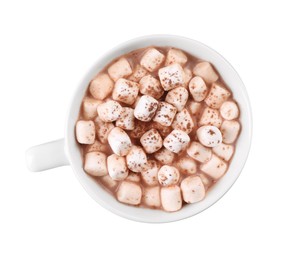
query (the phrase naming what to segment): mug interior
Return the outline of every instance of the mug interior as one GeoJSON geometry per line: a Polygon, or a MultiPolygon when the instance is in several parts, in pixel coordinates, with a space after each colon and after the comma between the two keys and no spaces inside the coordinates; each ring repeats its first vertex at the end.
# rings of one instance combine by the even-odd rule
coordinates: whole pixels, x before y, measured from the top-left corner
{"type": "Polygon", "coordinates": [[[237,179],[246,161],[250,149],[252,128],[252,122],[250,105],[247,93],[243,83],[236,71],[222,56],[212,49],[201,43],[184,37],[169,35],[152,35],[134,39],[124,43],[114,48],[100,58],[95,57],[96,62],[82,79],[73,97],[70,105],[66,124],[65,137],[67,155],[75,174],[82,185],[90,196],[101,205],[114,213],[126,218],[136,221],[158,223],[174,221],[190,217],[204,210],[216,202],[227,192],[237,179]],[[150,45],[161,46],[170,46],[181,49],[201,59],[212,63],[232,92],[235,100],[238,102],[240,109],[241,132],[236,144],[236,150],[227,172],[208,192],[204,200],[198,203],[186,205],[178,212],[169,213],[159,210],[135,207],[126,205],[119,202],[91,177],[84,172],[82,165],[83,164],[80,150],[75,139],[74,130],[83,97],[90,81],[103,67],[117,57],[127,53],[133,50],[150,46],[150,45]]]}

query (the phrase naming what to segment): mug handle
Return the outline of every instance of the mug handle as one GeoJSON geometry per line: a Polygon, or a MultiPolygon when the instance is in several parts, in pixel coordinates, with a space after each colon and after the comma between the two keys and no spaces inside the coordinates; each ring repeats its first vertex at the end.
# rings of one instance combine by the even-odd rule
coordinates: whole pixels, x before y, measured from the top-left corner
{"type": "Polygon", "coordinates": [[[30,148],[26,151],[26,160],[27,166],[30,171],[37,172],[46,170],[66,165],[70,164],[69,163],[64,148],[64,139],[60,139],[54,141],[35,146],[34,146],[30,148]]]}

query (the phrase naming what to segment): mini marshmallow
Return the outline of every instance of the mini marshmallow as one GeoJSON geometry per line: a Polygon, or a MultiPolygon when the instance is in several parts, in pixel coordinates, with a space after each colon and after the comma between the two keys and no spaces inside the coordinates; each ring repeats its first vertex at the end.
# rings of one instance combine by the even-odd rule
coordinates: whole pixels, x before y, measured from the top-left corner
{"type": "Polygon", "coordinates": [[[163,186],[169,186],[175,184],[179,181],[180,175],[178,169],[172,166],[165,165],[161,167],[158,172],[158,179],[159,183],[163,186]]]}
{"type": "Polygon", "coordinates": [[[133,130],[135,128],[135,124],[134,109],[127,107],[123,107],[120,116],[116,121],[116,126],[126,130],[133,130]]]}
{"type": "Polygon", "coordinates": [[[183,87],[177,87],[177,88],[170,90],[167,95],[165,99],[165,101],[177,108],[178,111],[182,111],[183,107],[184,108],[189,96],[188,91],[183,87]]]}
{"type": "Polygon", "coordinates": [[[106,159],[106,155],[104,153],[100,152],[90,152],[85,155],[84,170],[89,174],[93,176],[103,176],[108,174],[106,159]]]}
{"type": "Polygon", "coordinates": [[[118,127],[114,127],[110,132],[108,136],[108,142],[111,148],[116,155],[123,156],[127,155],[128,153],[131,149],[131,141],[129,136],[125,131],[118,127]]]}
{"type": "Polygon", "coordinates": [[[212,181],[206,174],[200,173],[198,176],[200,177],[205,187],[205,191],[206,190],[211,186],[213,182],[212,181]]]}
{"type": "Polygon", "coordinates": [[[219,77],[215,71],[212,66],[209,62],[204,61],[197,64],[193,69],[193,73],[197,76],[199,76],[203,78],[207,83],[211,83],[217,81],[217,80],[219,77]]]}
{"type": "Polygon", "coordinates": [[[180,130],[181,130],[187,133],[188,134],[191,132],[194,126],[194,124],[193,120],[191,116],[187,110],[188,109],[183,109],[182,111],[177,113],[174,120],[172,124],[173,129],[180,130]]]}
{"type": "Polygon", "coordinates": [[[215,155],[213,154],[210,160],[207,162],[200,165],[200,170],[202,171],[210,177],[215,180],[217,180],[222,177],[225,173],[227,169],[227,164],[221,159],[215,155]]]}
{"type": "Polygon", "coordinates": [[[141,176],[144,182],[145,183],[150,186],[153,186],[158,184],[158,178],[159,164],[154,160],[150,160],[148,163],[148,169],[144,171],[141,172],[141,176]]]}
{"type": "Polygon", "coordinates": [[[89,97],[85,97],[83,101],[82,106],[84,118],[88,119],[92,119],[96,117],[97,115],[97,109],[98,105],[102,103],[102,101],[101,100],[97,100],[89,97]]]}
{"type": "Polygon", "coordinates": [[[161,200],[162,206],[165,211],[172,212],[180,210],[182,206],[182,200],[180,187],[176,185],[172,186],[166,187],[162,187],[161,190],[161,200]]]}
{"type": "Polygon", "coordinates": [[[220,113],[223,118],[227,120],[231,120],[236,119],[239,115],[239,111],[238,107],[236,103],[232,101],[226,101],[221,105],[220,109],[220,113]]]}
{"type": "Polygon", "coordinates": [[[217,127],[213,126],[203,126],[199,128],[198,128],[196,133],[199,141],[200,141],[200,143],[207,147],[215,147],[222,143],[222,135],[220,131],[217,127]]]}
{"type": "Polygon", "coordinates": [[[139,83],[140,83],[140,93],[154,97],[155,99],[159,99],[164,93],[164,89],[162,88],[160,83],[159,80],[158,80],[151,75],[147,75],[143,77],[142,78],[139,83]]]}
{"type": "Polygon", "coordinates": [[[139,84],[126,79],[121,78],[116,81],[113,91],[112,96],[112,97],[114,100],[130,105],[134,103],[138,95],[139,89],[139,84]]]}
{"type": "Polygon", "coordinates": [[[107,96],[111,94],[113,87],[114,83],[113,82],[108,75],[104,73],[105,74],[100,74],[94,79],[90,82],[89,90],[91,94],[95,99],[102,100],[106,98],[107,96]]]}
{"type": "Polygon", "coordinates": [[[110,122],[110,123],[102,121],[98,116],[95,120],[95,125],[96,135],[99,140],[101,143],[105,144],[109,141],[107,139],[109,134],[109,133],[114,127],[113,123],[110,122]]]}
{"type": "Polygon", "coordinates": [[[148,71],[144,68],[138,64],[137,64],[135,68],[133,73],[128,79],[135,82],[139,82],[146,74],[147,76],[148,71]]]}
{"type": "Polygon", "coordinates": [[[164,101],[160,102],[159,103],[158,108],[156,113],[153,119],[154,122],[157,122],[164,126],[169,126],[171,125],[176,114],[177,110],[174,106],[166,102],[162,102],[164,101]]]}
{"type": "Polygon", "coordinates": [[[138,120],[146,122],[151,121],[151,120],[155,114],[156,111],[158,106],[158,101],[152,97],[147,95],[143,95],[138,102],[138,103],[135,108],[134,113],[134,115],[138,120]]]}
{"type": "Polygon", "coordinates": [[[86,152],[92,152],[96,151],[106,153],[106,154],[111,152],[111,151],[110,147],[106,144],[104,144],[97,140],[94,140],[96,141],[92,144],[86,146],[85,151],[86,152]]]}
{"type": "Polygon", "coordinates": [[[125,181],[123,181],[120,185],[117,192],[117,199],[121,202],[132,205],[136,205],[140,204],[142,196],[142,192],[141,187],[137,184],[133,182],[125,181]]]}
{"type": "Polygon", "coordinates": [[[139,93],[135,101],[130,107],[134,109],[135,109],[135,108],[137,105],[142,95],[139,93]]]}
{"type": "Polygon", "coordinates": [[[144,133],[140,139],[140,143],[141,143],[146,153],[150,154],[155,152],[161,149],[163,141],[159,133],[156,129],[152,129],[144,133]]]}
{"type": "Polygon", "coordinates": [[[95,139],[95,127],[94,122],[90,120],[88,121],[83,120],[79,120],[76,124],[76,138],[79,143],[84,144],[90,144],[94,143],[95,139]]]}
{"type": "Polygon", "coordinates": [[[132,146],[129,152],[126,157],[127,165],[130,170],[134,172],[141,172],[147,169],[148,169],[147,157],[144,151],[141,147],[137,146],[132,146]]]}
{"type": "Polygon", "coordinates": [[[113,190],[117,187],[118,183],[118,182],[112,179],[109,175],[106,175],[102,177],[101,176],[100,180],[102,183],[110,189],[113,190]]]}
{"type": "Polygon", "coordinates": [[[190,141],[190,136],[189,138],[188,134],[183,131],[179,130],[173,130],[164,140],[163,144],[165,148],[166,148],[172,152],[177,153],[179,153],[185,149],[188,145],[190,141]]]}
{"type": "Polygon", "coordinates": [[[129,63],[126,58],[120,58],[120,59],[111,65],[108,69],[108,73],[111,78],[115,81],[116,81],[120,78],[123,78],[128,76],[132,74],[132,69],[129,63]]]}
{"type": "Polygon", "coordinates": [[[200,118],[199,123],[200,126],[207,125],[212,125],[218,127],[219,129],[222,123],[222,119],[220,115],[218,110],[206,107],[203,112],[200,118]]]}
{"type": "Polygon", "coordinates": [[[184,70],[184,87],[187,87],[189,83],[192,78],[193,74],[192,76],[192,72],[190,68],[189,67],[185,67],[184,70]]]}
{"type": "Polygon", "coordinates": [[[160,207],[161,203],[160,198],[160,187],[158,186],[154,187],[148,187],[143,190],[142,202],[147,206],[156,208],[160,207]]]}
{"type": "Polygon", "coordinates": [[[97,109],[98,115],[102,121],[107,122],[111,122],[116,121],[119,117],[121,113],[122,109],[122,107],[118,102],[111,100],[110,100],[98,105],[97,109]]]}
{"type": "Polygon", "coordinates": [[[155,159],[163,164],[171,164],[173,162],[175,155],[176,154],[172,152],[165,148],[162,148],[162,149],[155,153],[154,155],[155,159]]]}
{"type": "Polygon", "coordinates": [[[176,166],[180,172],[180,173],[185,174],[195,174],[197,171],[197,166],[195,161],[194,160],[194,159],[187,157],[182,157],[176,164],[176,166]]]}
{"type": "Polygon", "coordinates": [[[200,117],[202,105],[202,103],[198,102],[191,101],[189,107],[190,111],[193,116],[197,118],[200,117]]]}
{"type": "Polygon", "coordinates": [[[184,52],[180,50],[172,48],[168,51],[165,64],[166,66],[170,65],[174,63],[177,63],[181,65],[182,66],[186,64],[188,60],[188,59],[184,52]]]}
{"type": "Polygon", "coordinates": [[[130,136],[131,137],[137,139],[141,137],[144,133],[150,129],[149,127],[149,123],[147,122],[140,121],[136,119],[135,120],[135,128],[131,131],[129,132],[130,136]]]}
{"type": "Polygon", "coordinates": [[[137,173],[133,173],[131,172],[125,180],[128,181],[126,180],[133,182],[139,183],[141,179],[140,176],[141,175],[137,173]]]}
{"type": "Polygon", "coordinates": [[[141,65],[146,69],[151,72],[152,72],[158,69],[165,59],[165,56],[160,52],[154,48],[149,48],[143,56],[140,62],[141,65]]]}
{"type": "Polygon", "coordinates": [[[107,157],[107,164],[108,172],[110,176],[113,180],[119,181],[124,180],[128,175],[128,171],[129,173],[126,163],[125,158],[117,155],[115,154],[113,154],[107,157]]]}
{"type": "Polygon", "coordinates": [[[197,142],[192,142],[190,146],[189,146],[187,150],[187,154],[194,159],[202,163],[208,162],[211,159],[212,153],[211,149],[205,147],[201,144],[197,142]]]}
{"type": "Polygon", "coordinates": [[[171,133],[172,129],[173,130],[171,126],[164,126],[157,122],[153,122],[148,126],[152,129],[154,129],[158,130],[158,131],[162,137],[166,137],[167,135],[171,133]]]}
{"type": "Polygon", "coordinates": [[[160,80],[162,86],[165,91],[168,91],[177,87],[183,87],[185,84],[185,76],[183,68],[178,64],[173,64],[166,67],[161,68],[158,73],[160,80]]]}
{"type": "Polygon", "coordinates": [[[234,147],[231,145],[229,145],[222,143],[212,149],[215,154],[221,158],[226,161],[229,161],[231,158],[234,152],[234,147]]]}
{"type": "Polygon", "coordinates": [[[203,101],[206,97],[207,96],[208,88],[205,83],[203,79],[201,77],[195,76],[197,77],[192,78],[190,82],[189,83],[189,90],[192,96],[195,101],[199,102],[203,101]]]}
{"type": "Polygon", "coordinates": [[[187,203],[195,203],[200,201],[204,199],[205,195],[205,188],[203,183],[200,177],[198,176],[192,176],[185,178],[181,183],[181,187],[183,198],[183,200],[187,203]]]}
{"type": "Polygon", "coordinates": [[[210,107],[214,109],[219,109],[223,102],[226,101],[231,94],[228,90],[215,83],[213,83],[208,95],[205,99],[206,104],[210,107]]]}
{"type": "Polygon", "coordinates": [[[223,141],[224,143],[229,144],[233,143],[237,139],[240,129],[240,125],[238,121],[233,121],[235,120],[229,121],[225,120],[222,124],[221,126],[221,130],[223,141]]]}

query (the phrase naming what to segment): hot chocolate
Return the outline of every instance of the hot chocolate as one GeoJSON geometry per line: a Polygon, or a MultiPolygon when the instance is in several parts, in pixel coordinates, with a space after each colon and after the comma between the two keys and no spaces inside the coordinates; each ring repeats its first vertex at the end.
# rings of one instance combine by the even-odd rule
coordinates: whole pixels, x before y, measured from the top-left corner
{"type": "Polygon", "coordinates": [[[115,59],[92,79],[82,102],[82,107],[75,128],[76,138],[83,153],[83,169],[97,181],[119,201],[126,204],[164,210],[170,212],[180,210],[182,206],[203,200],[208,190],[225,174],[235,151],[235,143],[240,132],[239,113],[239,108],[232,95],[230,90],[212,64],[201,60],[181,50],[170,47],[151,47],[133,51],[115,59]]]}

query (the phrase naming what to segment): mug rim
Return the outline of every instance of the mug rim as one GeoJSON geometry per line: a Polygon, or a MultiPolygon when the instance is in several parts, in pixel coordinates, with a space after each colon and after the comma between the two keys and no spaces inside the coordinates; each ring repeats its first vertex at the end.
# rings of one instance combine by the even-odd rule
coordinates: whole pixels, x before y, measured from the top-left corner
{"type": "MultiPolygon", "coordinates": [[[[251,145],[252,137],[252,129],[253,125],[251,106],[247,91],[239,75],[232,65],[219,53],[203,43],[183,36],[164,34],[155,34],[153,35],[147,35],[135,38],[121,43],[106,52],[95,60],[89,71],[83,76],[72,96],[68,110],[68,115],[66,120],[65,135],[65,147],[66,153],[72,168],[78,180],[89,195],[102,206],[112,212],[122,217],[135,221],[153,223],[161,223],[177,221],[193,216],[205,210],[214,204],[226,194],[240,175],[248,157],[251,145]],[[212,200],[206,206],[199,208],[195,213],[190,210],[189,214],[179,215],[175,213],[180,212],[167,213],[171,217],[167,217],[162,220],[155,218],[146,218],[141,216],[137,216],[127,213],[126,207],[133,207],[119,203],[121,206],[117,208],[110,205],[102,198],[103,196],[94,192],[79,173],[73,155],[76,149],[72,141],[74,138],[74,124],[72,128],[71,127],[70,121],[74,122],[74,115],[72,112],[72,107],[82,101],[82,91],[88,89],[87,78],[88,82],[93,78],[89,75],[96,75],[107,63],[100,66],[101,61],[106,59],[106,57],[111,56],[110,58],[114,59],[121,55],[125,54],[131,51],[128,46],[139,44],[144,41],[153,41],[165,39],[167,41],[186,41],[193,45],[206,50],[214,55],[215,58],[222,61],[228,68],[237,77],[238,83],[241,93],[244,97],[246,105],[245,111],[247,111],[246,117],[247,125],[243,125],[242,127],[247,129],[246,141],[244,141],[244,157],[239,164],[238,168],[235,172],[236,176],[234,176],[232,180],[224,189],[217,198],[212,200]],[[115,52],[121,54],[117,55],[112,58],[111,54],[115,52]],[[94,67],[100,67],[98,71],[94,73],[94,67]],[[123,210],[119,208],[126,208],[123,210]]],[[[175,44],[166,44],[166,46],[171,46],[175,44]]],[[[150,43],[149,46],[156,45],[150,43]]],[[[230,86],[230,88],[233,93],[233,89],[230,86]]],[[[204,200],[208,197],[208,191],[206,197],[204,200]]],[[[143,209],[147,211],[151,209],[143,209]]],[[[220,76],[223,73],[219,72],[220,76]]],[[[107,193],[107,190],[102,192],[107,193]]],[[[189,50],[188,53],[192,54],[189,50]]]]}

